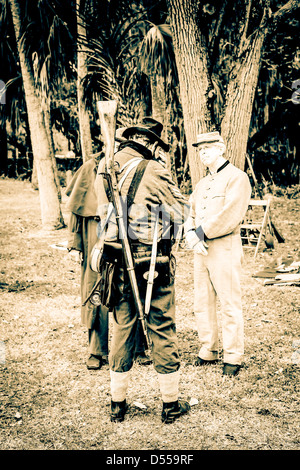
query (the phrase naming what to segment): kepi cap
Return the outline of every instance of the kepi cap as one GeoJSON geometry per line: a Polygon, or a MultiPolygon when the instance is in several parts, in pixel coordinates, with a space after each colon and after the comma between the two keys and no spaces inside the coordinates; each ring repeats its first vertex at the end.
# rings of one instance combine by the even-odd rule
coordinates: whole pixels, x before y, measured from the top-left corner
{"type": "Polygon", "coordinates": [[[211,132],[199,134],[197,136],[197,142],[192,144],[195,147],[199,146],[203,144],[212,143],[220,143],[225,145],[222,137],[218,131],[214,131],[216,132],[211,132]]]}

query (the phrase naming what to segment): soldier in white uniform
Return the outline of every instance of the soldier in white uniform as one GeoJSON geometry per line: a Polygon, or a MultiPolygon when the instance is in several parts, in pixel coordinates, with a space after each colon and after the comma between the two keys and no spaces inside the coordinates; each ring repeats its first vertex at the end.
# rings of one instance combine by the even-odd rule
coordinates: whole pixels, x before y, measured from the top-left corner
{"type": "Polygon", "coordinates": [[[243,254],[240,233],[240,225],[246,213],[251,195],[251,186],[247,174],[230,163],[223,156],[226,148],[223,139],[217,131],[198,135],[196,144],[202,163],[209,169],[209,173],[198,182],[190,198],[191,207],[189,217],[185,224],[185,236],[188,247],[194,250],[194,311],[196,319],[199,339],[202,345],[194,365],[199,366],[217,362],[219,357],[219,344],[216,302],[218,296],[221,307],[222,335],[223,345],[223,375],[236,376],[240,369],[244,352],[244,332],[240,282],[242,258],[243,254]]]}

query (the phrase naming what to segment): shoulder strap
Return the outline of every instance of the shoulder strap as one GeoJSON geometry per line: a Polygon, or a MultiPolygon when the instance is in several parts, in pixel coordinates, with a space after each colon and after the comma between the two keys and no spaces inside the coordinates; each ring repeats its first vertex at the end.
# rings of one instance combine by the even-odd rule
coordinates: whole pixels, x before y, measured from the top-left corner
{"type": "Polygon", "coordinates": [[[135,172],[130,185],[127,196],[127,207],[130,208],[133,203],[137,190],[144,174],[146,167],[149,162],[149,160],[147,160],[143,159],[138,165],[135,172]]]}

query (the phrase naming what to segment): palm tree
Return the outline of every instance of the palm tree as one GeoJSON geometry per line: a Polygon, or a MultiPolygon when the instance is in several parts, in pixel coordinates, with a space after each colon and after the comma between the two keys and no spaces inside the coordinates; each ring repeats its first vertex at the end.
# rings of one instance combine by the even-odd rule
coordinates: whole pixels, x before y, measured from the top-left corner
{"type": "Polygon", "coordinates": [[[165,131],[165,137],[171,145],[169,156],[168,166],[174,176],[180,183],[180,179],[184,184],[185,177],[184,172],[185,159],[182,151],[184,146],[184,137],[180,131],[183,127],[179,93],[178,92],[178,78],[171,33],[170,25],[166,24],[155,25],[152,22],[144,21],[151,26],[146,33],[140,45],[139,53],[141,70],[149,77],[151,96],[152,114],[154,118],[163,123],[165,131]]]}
{"type": "Polygon", "coordinates": [[[24,149],[21,143],[25,144],[24,139],[19,138],[20,130],[24,128],[23,122],[24,110],[24,99],[22,85],[21,75],[17,64],[18,60],[14,38],[14,31],[8,14],[7,1],[2,1],[0,7],[0,36],[5,39],[0,42],[1,77],[1,81],[3,85],[3,96],[5,103],[1,100],[0,109],[0,171],[6,175],[8,174],[8,141],[13,139],[12,146],[24,152],[24,149]],[[11,128],[11,133],[6,131],[11,128]]]}
{"type": "Polygon", "coordinates": [[[60,228],[64,226],[63,216],[61,212],[58,189],[56,182],[54,167],[53,151],[51,145],[45,123],[44,114],[41,113],[42,105],[41,99],[35,85],[33,68],[27,56],[24,44],[22,40],[22,19],[21,6],[18,0],[9,0],[17,45],[25,95],[28,117],[31,140],[33,153],[36,164],[41,207],[42,227],[49,230],[60,228]]]}
{"type": "Polygon", "coordinates": [[[86,76],[88,71],[87,64],[87,57],[88,49],[86,45],[87,41],[87,34],[84,15],[85,7],[83,0],[76,0],[77,35],[77,86],[78,108],[79,125],[82,156],[83,162],[91,158],[93,148],[92,143],[90,120],[90,116],[84,98],[84,83],[83,81],[86,76]]]}
{"type": "Polygon", "coordinates": [[[128,5],[128,2],[98,1],[90,2],[90,10],[85,12],[85,20],[87,33],[86,44],[88,60],[88,72],[83,82],[86,100],[91,111],[95,113],[95,102],[99,99],[117,99],[119,103],[118,121],[120,125],[130,124],[146,112],[148,105],[147,93],[144,86],[148,87],[147,81],[141,72],[138,63],[138,48],[142,38],[140,29],[137,25],[145,14],[144,10],[134,4],[128,5]]]}

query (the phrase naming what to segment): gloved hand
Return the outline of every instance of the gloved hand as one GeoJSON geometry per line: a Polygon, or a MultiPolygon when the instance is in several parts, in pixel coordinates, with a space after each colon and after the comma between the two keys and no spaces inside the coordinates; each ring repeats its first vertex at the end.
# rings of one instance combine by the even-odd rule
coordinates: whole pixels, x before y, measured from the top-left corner
{"type": "Polygon", "coordinates": [[[204,256],[207,256],[208,252],[207,251],[208,246],[206,242],[202,241],[199,241],[194,247],[194,251],[198,254],[200,254],[204,256]]]}
{"type": "Polygon", "coordinates": [[[194,249],[194,247],[198,244],[200,240],[195,231],[196,230],[189,230],[185,235],[185,239],[187,247],[190,249],[194,249]]]}

